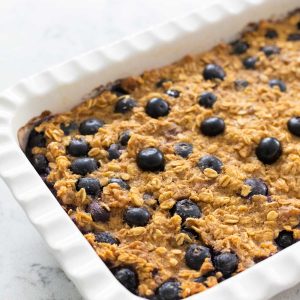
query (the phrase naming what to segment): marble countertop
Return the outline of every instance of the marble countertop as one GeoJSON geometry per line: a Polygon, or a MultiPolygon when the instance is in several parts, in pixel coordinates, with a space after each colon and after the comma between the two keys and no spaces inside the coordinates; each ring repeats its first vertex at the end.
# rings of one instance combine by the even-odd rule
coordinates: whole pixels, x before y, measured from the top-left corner
{"type": "MultiPolygon", "coordinates": [[[[204,5],[209,1],[189,0],[129,0],[123,1],[111,0],[1,0],[0,8],[0,88],[3,89],[16,82],[23,77],[27,76],[88,50],[111,42],[141,30],[170,18],[184,14],[200,5],[204,5]]],[[[48,251],[43,241],[13,198],[4,184],[0,179],[0,300],[17,300],[21,299],[36,300],[77,300],[81,298],[75,287],[66,277],[48,251]]],[[[271,300],[295,300],[300,298],[300,284],[298,286],[276,297],[271,300]]]]}

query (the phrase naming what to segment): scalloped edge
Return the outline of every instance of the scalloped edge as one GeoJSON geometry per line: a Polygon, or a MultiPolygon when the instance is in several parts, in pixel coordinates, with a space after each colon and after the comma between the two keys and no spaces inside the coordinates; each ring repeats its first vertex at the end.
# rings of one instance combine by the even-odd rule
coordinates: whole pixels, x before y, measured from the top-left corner
{"type": "MultiPolygon", "coordinates": [[[[19,118],[24,119],[26,114],[22,115],[21,110],[31,105],[33,117],[49,106],[55,108],[54,104],[60,103],[60,110],[65,110],[81,100],[78,95],[88,94],[101,80],[103,84],[115,79],[141,73],[145,69],[154,68],[173,62],[188,52],[193,53],[207,50],[222,40],[225,35],[227,41],[233,37],[232,33],[246,26],[249,22],[281,15],[300,6],[298,0],[288,0],[283,4],[281,0],[229,0],[209,5],[203,9],[194,11],[186,16],[166,23],[103,48],[95,50],[22,81],[15,86],[3,92],[0,97],[0,173],[13,194],[45,241],[67,275],[74,283],[83,297],[89,300],[103,299],[110,300],[120,298],[128,300],[141,298],[132,294],[117,281],[61,207],[35,171],[20,148],[17,141],[17,132],[20,126],[15,124],[19,118]],[[197,39],[191,43],[192,38],[201,33],[206,45],[197,39]],[[129,72],[125,67],[128,63],[139,59],[139,64],[132,64],[129,72]],[[55,101],[40,101],[52,96],[55,101]],[[226,26],[222,27],[223,31],[217,30],[219,26],[226,22],[226,26]],[[166,53],[172,45],[177,45],[171,52],[166,53]],[[85,87],[74,88],[75,84],[85,87]]],[[[300,242],[204,292],[185,298],[192,300],[200,299],[204,300],[219,299],[260,300],[267,299],[299,282],[300,274],[300,242]]]]}

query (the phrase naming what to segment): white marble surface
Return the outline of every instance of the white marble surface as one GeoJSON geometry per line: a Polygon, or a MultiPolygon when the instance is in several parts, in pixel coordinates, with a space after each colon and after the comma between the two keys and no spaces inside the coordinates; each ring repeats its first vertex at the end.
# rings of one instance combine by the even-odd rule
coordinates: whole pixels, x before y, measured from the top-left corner
{"type": "MultiPolygon", "coordinates": [[[[0,90],[16,82],[21,78],[32,74],[92,48],[110,43],[124,36],[141,30],[170,18],[184,14],[200,5],[205,5],[205,1],[193,0],[129,0],[123,1],[111,0],[0,0],[0,90]]],[[[21,299],[38,300],[80,300],[80,296],[72,284],[66,277],[48,251],[44,243],[21,210],[1,180],[0,183],[0,300],[17,300],[21,299]]],[[[274,298],[273,300],[293,300],[300,299],[300,284],[298,286],[274,298]]]]}

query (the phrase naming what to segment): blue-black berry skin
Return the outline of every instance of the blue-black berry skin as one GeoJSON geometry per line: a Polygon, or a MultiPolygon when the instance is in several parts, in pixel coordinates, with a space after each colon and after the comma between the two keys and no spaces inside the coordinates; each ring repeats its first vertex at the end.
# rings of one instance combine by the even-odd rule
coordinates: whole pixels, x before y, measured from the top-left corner
{"type": "Polygon", "coordinates": [[[206,258],[210,258],[211,257],[209,248],[207,248],[207,247],[195,244],[191,244],[187,249],[185,255],[185,259],[186,265],[192,269],[197,270],[199,270],[204,262],[206,258]]]}
{"type": "Polygon", "coordinates": [[[49,172],[48,165],[48,161],[46,157],[42,154],[35,154],[37,155],[33,155],[32,160],[32,162],[31,160],[33,166],[39,174],[47,174],[49,172]]]}
{"type": "Polygon", "coordinates": [[[131,136],[131,132],[129,130],[125,130],[127,131],[122,132],[119,137],[119,143],[123,146],[127,146],[130,138],[131,136]]]}
{"type": "Polygon", "coordinates": [[[89,144],[83,139],[72,139],[69,144],[67,148],[67,151],[69,155],[76,157],[86,156],[87,155],[90,148],[89,144]]]}
{"type": "Polygon", "coordinates": [[[114,83],[110,88],[110,91],[116,95],[119,96],[128,95],[129,93],[128,91],[123,88],[120,82],[116,82],[118,83],[114,83]]]}
{"type": "Polygon", "coordinates": [[[85,135],[92,135],[98,132],[99,128],[103,127],[104,123],[102,120],[95,118],[91,118],[81,122],[79,126],[79,130],[80,134],[85,135]]]}
{"type": "Polygon", "coordinates": [[[94,159],[92,158],[85,157],[81,158],[78,158],[73,161],[70,168],[73,173],[76,174],[84,176],[87,174],[92,172],[98,169],[98,167],[99,163],[94,159]]]}
{"type": "Polygon", "coordinates": [[[130,291],[133,293],[136,293],[136,290],[138,286],[138,278],[136,274],[132,269],[124,267],[125,268],[119,268],[113,271],[113,273],[117,280],[130,291]]]}
{"type": "Polygon", "coordinates": [[[158,88],[162,88],[166,82],[172,82],[172,80],[171,79],[163,78],[161,79],[154,85],[158,88]]]}
{"type": "Polygon", "coordinates": [[[191,239],[199,240],[197,239],[199,239],[199,235],[194,229],[187,227],[183,226],[181,229],[181,233],[187,234],[191,239]]]}
{"type": "Polygon", "coordinates": [[[268,45],[261,48],[261,49],[267,57],[270,57],[271,55],[275,55],[280,53],[280,48],[274,45],[268,45]]]}
{"type": "Polygon", "coordinates": [[[290,41],[300,41],[300,33],[292,33],[288,35],[287,40],[290,41]]]}
{"type": "Polygon", "coordinates": [[[228,252],[224,252],[214,256],[213,261],[214,266],[216,270],[222,273],[225,278],[227,278],[231,276],[237,269],[238,265],[238,258],[236,254],[228,252]]]}
{"type": "Polygon", "coordinates": [[[288,131],[289,129],[290,133],[298,137],[300,137],[300,117],[292,117],[287,123],[288,131]]]}
{"type": "Polygon", "coordinates": [[[287,88],[285,83],[281,80],[277,79],[271,79],[269,82],[269,86],[272,88],[277,87],[279,88],[281,92],[286,92],[287,88]]]}
{"type": "Polygon", "coordinates": [[[78,179],[76,186],[76,188],[78,191],[82,188],[85,189],[87,195],[97,196],[100,194],[101,190],[101,186],[99,180],[95,178],[85,177],[86,178],[82,178],[78,179]]]}
{"type": "Polygon", "coordinates": [[[195,279],[194,282],[203,283],[207,280],[207,278],[211,276],[215,276],[216,275],[214,271],[210,271],[206,273],[205,274],[195,279]]]}
{"type": "Polygon", "coordinates": [[[110,233],[108,232],[100,232],[95,234],[95,240],[99,243],[107,243],[112,245],[114,244],[118,245],[120,243],[119,240],[110,233]]]}
{"type": "Polygon", "coordinates": [[[164,170],[165,161],[163,153],[158,149],[152,147],[150,148],[146,148],[140,151],[137,156],[137,164],[139,168],[145,171],[152,171],[152,172],[156,171],[160,171],[164,170]]]}
{"type": "Polygon", "coordinates": [[[266,30],[265,37],[269,39],[274,39],[278,38],[278,32],[275,30],[270,28],[266,30]]]}
{"type": "Polygon", "coordinates": [[[254,56],[250,57],[248,57],[243,60],[243,64],[246,69],[253,69],[251,70],[255,69],[257,61],[258,61],[258,58],[254,56]]]}
{"type": "Polygon", "coordinates": [[[247,185],[251,187],[251,192],[246,196],[249,198],[250,198],[255,195],[260,195],[267,196],[268,194],[268,188],[267,186],[261,179],[257,178],[249,178],[244,181],[244,183],[247,185]]]}
{"type": "Polygon", "coordinates": [[[119,144],[111,144],[107,150],[108,154],[108,158],[109,160],[118,159],[121,155],[122,154],[120,150],[121,150],[121,148],[119,144]]]}
{"type": "Polygon", "coordinates": [[[187,218],[200,218],[202,215],[201,209],[198,206],[198,205],[189,199],[183,199],[178,201],[177,201],[175,205],[172,210],[174,214],[176,214],[180,216],[182,220],[182,222],[185,222],[187,218]]]}
{"type": "Polygon", "coordinates": [[[275,138],[271,137],[267,137],[263,139],[262,139],[256,149],[256,155],[257,157],[262,163],[267,164],[272,164],[276,162],[280,157],[282,153],[282,148],[281,143],[275,138]]]}
{"type": "Polygon", "coordinates": [[[115,112],[118,113],[124,114],[133,110],[133,108],[137,106],[136,100],[130,97],[125,96],[120,98],[119,99],[115,106],[115,112]]]}
{"type": "Polygon", "coordinates": [[[178,90],[172,89],[170,89],[166,91],[166,94],[171,97],[176,98],[178,98],[180,96],[180,92],[178,90]]]}
{"type": "Polygon", "coordinates": [[[100,205],[98,201],[92,201],[87,207],[86,211],[91,214],[92,218],[94,222],[108,222],[110,218],[110,212],[106,210],[103,206],[100,205]]]}
{"type": "Polygon", "coordinates": [[[234,85],[236,90],[239,91],[244,90],[247,86],[248,88],[249,82],[246,80],[242,79],[238,79],[234,81],[234,85]]]}
{"type": "Polygon", "coordinates": [[[183,142],[182,142],[174,145],[174,150],[175,154],[176,154],[184,158],[187,158],[193,151],[193,145],[189,143],[183,142]]]}
{"type": "Polygon", "coordinates": [[[180,288],[180,283],[176,281],[168,281],[164,283],[157,289],[157,293],[158,300],[177,300],[181,299],[180,294],[181,289],[180,288]]]}
{"type": "Polygon", "coordinates": [[[200,126],[200,130],[203,135],[207,136],[212,137],[222,134],[225,130],[225,123],[223,119],[218,117],[210,117],[204,120],[203,120],[200,126]]]}
{"type": "Polygon", "coordinates": [[[209,64],[207,65],[206,65],[203,71],[203,76],[205,80],[209,80],[216,79],[224,80],[226,75],[226,74],[223,68],[220,66],[216,64],[209,64]]]}
{"type": "Polygon", "coordinates": [[[197,164],[200,169],[202,172],[206,169],[209,168],[215,170],[219,175],[222,171],[223,164],[222,161],[215,156],[211,155],[206,155],[199,159],[198,164],[197,164]]]}
{"type": "Polygon", "coordinates": [[[295,242],[293,234],[293,232],[291,231],[282,230],[279,234],[277,238],[275,239],[275,243],[277,244],[280,249],[282,249],[286,248],[290,246],[295,242]]]}
{"type": "Polygon", "coordinates": [[[210,92],[203,92],[199,97],[199,105],[205,108],[212,108],[216,101],[217,101],[217,97],[214,93],[210,92]]]}
{"type": "Polygon", "coordinates": [[[78,125],[74,122],[72,122],[68,124],[63,123],[61,124],[60,125],[61,130],[63,130],[65,136],[68,136],[69,135],[74,131],[78,129],[78,125]]]}
{"type": "Polygon", "coordinates": [[[238,55],[243,54],[248,50],[249,46],[249,44],[247,42],[240,40],[233,42],[232,45],[233,53],[238,55]]]}
{"type": "Polygon", "coordinates": [[[31,149],[31,148],[38,147],[45,147],[46,145],[46,140],[43,132],[38,132],[34,129],[33,128],[29,135],[27,145],[27,147],[31,149]]]}
{"type": "Polygon", "coordinates": [[[127,182],[123,180],[120,178],[113,178],[109,179],[108,183],[110,184],[114,183],[119,185],[122,189],[127,190],[131,189],[130,188],[130,187],[127,182]]]}
{"type": "Polygon", "coordinates": [[[170,109],[169,105],[164,99],[160,98],[153,98],[148,101],[148,102],[145,109],[146,114],[153,118],[157,118],[167,116],[169,113],[170,109]]]}
{"type": "Polygon", "coordinates": [[[124,221],[131,227],[137,226],[141,226],[143,227],[147,225],[149,221],[151,216],[149,212],[146,208],[142,207],[130,207],[125,211],[124,216],[124,221]]]}

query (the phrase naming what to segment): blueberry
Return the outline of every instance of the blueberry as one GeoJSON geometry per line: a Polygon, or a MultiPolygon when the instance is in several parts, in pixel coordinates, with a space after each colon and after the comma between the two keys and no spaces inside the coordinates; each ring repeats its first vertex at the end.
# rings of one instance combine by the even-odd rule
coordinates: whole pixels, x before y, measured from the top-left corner
{"type": "Polygon", "coordinates": [[[92,118],[82,121],[79,127],[79,130],[80,134],[85,135],[90,135],[94,134],[98,132],[99,128],[103,127],[104,123],[102,120],[94,118],[92,118]]]}
{"type": "Polygon", "coordinates": [[[282,230],[279,234],[277,238],[275,240],[276,244],[282,249],[290,246],[295,242],[293,234],[293,232],[291,231],[282,230]]]}
{"type": "Polygon", "coordinates": [[[128,130],[123,132],[122,132],[119,137],[119,143],[123,146],[127,146],[129,140],[131,136],[131,132],[128,130]]]}
{"type": "Polygon", "coordinates": [[[134,293],[135,293],[138,286],[138,279],[136,274],[132,269],[126,268],[119,268],[115,270],[114,269],[113,273],[117,280],[130,291],[134,293]]]}
{"type": "Polygon", "coordinates": [[[272,45],[268,45],[263,47],[262,46],[261,51],[265,52],[263,53],[268,57],[275,54],[279,54],[280,52],[280,48],[276,47],[278,46],[272,45]]]}
{"type": "Polygon", "coordinates": [[[64,123],[60,124],[61,131],[62,129],[63,131],[66,136],[70,135],[72,131],[74,131],[78,129],[78,125],[74,122],[70,122],[72,123],[66,124],[64,123]]]}
{"type": "Polygon", "coordinates": [[[95,159],[86,157],[82,158],[78,158],[73,161],[70,168],[73,173],[84,176],[85,175],[94,171],[98,169],[98,163],[95,159]]]}
{"type": "Polygon", "coordinates": [[[168,115],[170,110],[169,105],[166,101],[161,98],[153,98],[148,101],[148,102],[145,109],[146,113],[151,117],[156,118],[168,115]]]}
{"type": "Polygon", "coordinates": [[[176,203],[172,210],[173,212],[181,217],[182,221],[182,223],[186,221],[187,218],[200,218],[202,215],[202,213],[200,209],[197,204],[196,204],[192,201],[189,199],[183,199],[181,200],[176,202],[176,203]]]}
{"type": "Polygon", "coordinates": [[[201,94],[199,98],[199,105],[206,108],[212,108],[217,99],[217,97],[214,93],[210,92],[205,92],[201,94]]]}
{"type": "Polygon", "coordinates": [[[193,281],[199,283],[204,283],[207,279],[207,277],[202,275],[202,276],[198,277],[193,281]]]}
{"type": "Polygon", "coordinates": [[[209,272],[208,272],[201,276],[195,279],[194,282],[200,283],[204,283],[207,279],[207,278],[211,276],[215,276],[215,272],[211,271],[209,272]]]}
{"type": "Polygon", "coordinates": [[[288,128],[289,132],[296,136],[300,137],[300,117],[292,117],[288,122],[287,124],[288,128]]]}
{"type": "Polygon", "coordinates": [[[33,155],[32,160],[32,162],[31,160],[33,166],[39,174],[47,174],[49,171],[48,165],[48,161],[46,157],[42,154],[35,154],[37,155],[33,155]]]}
{"type": "Polygon", "coordinates": [[[238,258],[236,254],[228,252],[224,252],[220,254],[215,256],[213,260],[213,263],[216,270],[221,272],[225,278],[231,277],[230,276],[231,274],[237,270],[238,262],[238,258]]]}
{"type": "Polygon", "coordinates": [[[287,40],[290,41],[300,41],[300,33],[292,33],[288,35],[287,40]]]}
{"type": "Polygon", "coordinates": [[[70,155],[75,157],[86,156],[90,148],[89,144],[83,139],[72,139],[70,142],[68,148],[67,146],[67,151],[70,155]]]}
{"type": "Polygon", "coordinates": [[[246,179],[244,183],[249,186],[251,187],[251,192],[246,196],[250,198],[251,197],[254,195],[262,195],[267,196],[268,194],[268,188],[266,184],[260,179],[256,178],[248,178],[250,179],[246,179]]]}
{"type": "Polygon", "coordinates": [[[180,283],[176,281],[168,281],[164,283],[157,289],[157,295],[159,298],[159,300],[177,300],[181,299],[180,294],[180,283]]]}
{"type": "Polygon", "coordinates": [[[180,96],[180,92],[178,90],[170,89],[166,91],[166,94],[171,97],[176,98],[178,98],[180,96]]]}
{"type": "Polygon", "coordinates": [[[272,88],[277,86],[280,90],[282,92],[286,92],[287,88],[286,89],[286,84],[281,80],[277,79],[273,79],[269,81],[269,86],[272,88]]]}
{"type": "Polygon", "coordinates": [[[243,60],[243,64],[246,69],[255,69],[256,61],[257,63],[258,59],[257,57],[248,57],[243,60]]]}
{"type": "Polygon", "coordinates": [[[185,261],[186,265],[192,269],[197,270],[199,270],[201,267],[203,263],[206,258],[210,258],[210,252],[208,248],[207,247],[195,244],[193,244],[189,246],[185,254],[185,261]]]}
{"type": "Polygon", "coordinates": [[[120,82],[118,82],[114,83],[110,88],[110,91],[118,96],[126,95],[129,94],[128,91],[125,90],[122,86],[120,82]]]}
{"type": "Polygon", "coordinates": [[[112,244],[110,245],[116,244],[118,245],[120,243],[118,239],[114,237],[111,233],[107,232],[100,232],[95,234],[95,240],[99,243],[105,243],[112,244]]]}
{"type": "Polygon", "coordinates": [[[132,98],[127,96],[122,96],[124,97],[120,97],[115,106],[115,111],[116,113],[120,113],[124,114],[128,112],[132,111],[132,110],[136,105],[136,100],[132,98]]]}
{"type": "Polygon", "coordinates": [[[271,164],[278,160],[282,153],[282,147],[280,142],[275,138],[271,137],[267,137],[267,138],[262,139],[256,149],[256,155],[259,160],[265,164],[271,164]]]}
{"type": "Polygon", "coordinates": [[[117,184],[123,189],[129,190],[130,188],[130,186],[123,180],[119,178],[112,178],[110,179],[109,179],[108,183],[111,184],[111,183],[115,183],[117,184]]]}
{"type": "Polygon", "coordinates": [[[45,147],[46,145],[46,140],[43,132],[38,132],[34,129],[33,128],[29,135],[27,145],[27,147],[31,149],[31,148],[38,147],[45,147]]]}
{"type": "Polygon", "coordinates": [[[43,181],[54,196],[55,197],[57,197],[57,193],[55,187],[54,188],[54,183],[48,181],[47,179],[47,174],[43,174],[46,175],[46,176],[41,176],[41,177],[43,181]]]}
{"type": "Polygon", "coordinates": [[[95,178],[91,178],[87,177],[85,178],[81,178],[77,181],[76,188],[78,192],[81,188],[85,189],[87,195],[98,196],[101,191],[101,186],[99,180],[95,178]]]}
{"type": "Polygon", "coordinates": [[[220,159],[212,155],[206,155],[199,159],[199,160],[197,164],[201,171],[203,171],[208,168],[215,170],[219,175],[222,171],[223,164],[220,159]]]}
{"type": "Polygon", "coordinates": [[[108,154],[108,159],[110,160],[117,159],[121,156],[121,152],[120,150],[121,148],[119,144],[111,144],[107,150],[108,154]]]}
{"type": "Polygon", "coordinates": [[[110,212],[107,210],[96,201],[92,201],[87,207],[86,211],[91,214],[92,218],[94,222],[106,222],[109,220],[110,216],[110,212]]]}
{"type": "Polygon", "coordinates": [[[164,78],[160,80],[156,83],[156,87],[158,88],[162,88],[164,84],[164,83],[169,82],[173,82],[171,81],[173,80],[164,78]]]}
{"type": "Polygon", "coordinates": [[[163,171],[164,169],[165,161],[163,153],[159,150],[155,148],[151,147],[150,148],[146,148],[140,151],[137,156],[136,160],[139,167],[141,169],[145,171],[153,171],[151,172],[158,171],[163,171]]]}
{"type": "Polygon", "coordinates": [[[203,120],[200,126],[200,129],[203,135],[212,137],[221,134],[225,131],[225,123],[223,119],[222,118],[214,117],[210,117],[204,120],[203,120]]]}
{"type": "Polygon", "coordinates": [[[146,208],[140,207],[130,207],[125,211],[124,215],[124,219],[127,224],[132,227],[135,226],[145,226],[147,225],[149,221],[151,216],[149,212],[146,208]]]}
{"type": "Polygon", "coordinates": [[[246,80],[242,79],[238,79],[234,81],[234,85],[236,90],[239,91],[244,90],[249,84],[250,83],[246,80]]]}
{"type": "Polygon", "coordinates": [[[266,30],[265,37],[269,39],[274,39],[278,37],[278,34],[276,30],[272,29],[271,30],[270,28],[266,30]]]}
{"type": "Polygon", "coordinates": [[[206,65],[203,72],[203,76],[205,80],[217,79],[224,80],[224,79],[226,75],[222,67],[216,64],[209,64],[207,65],[206,65]]]}
{"type": "Polygon", "coordinates": [[[174,150],[175,154],[176,154],[184,158],[187,158],[193,151],[193,145],[189,143],[183,142],[182,142],[174,145],[174,150]]]}
{"type": "Polygon", "coordinates": [[[236,41],[232,43],[233,53],[239,55],[244,53],[248,50],[249,46],[250,45],[246,42],[241,40],[237,40],[239,41],[236,41]]]}
{"type": "Polygon", "coordinates": [[[198,234],[194,229],[190,228],[184,226],[184,227],[181,228],[181,233],[187,234],[191,239],[199,239],[199,235],[198,234]]]}

